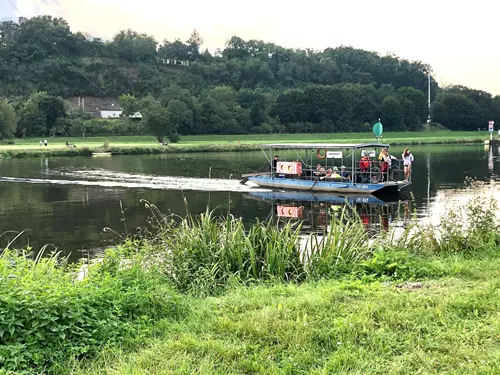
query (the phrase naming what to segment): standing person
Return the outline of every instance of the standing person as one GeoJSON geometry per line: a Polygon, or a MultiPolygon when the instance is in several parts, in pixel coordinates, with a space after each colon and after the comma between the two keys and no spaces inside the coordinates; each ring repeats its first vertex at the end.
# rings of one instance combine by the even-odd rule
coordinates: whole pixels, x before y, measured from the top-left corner
{"type": "Polygon", "coordinates": [[[41,146],[42,148],[43,142],[41,139],[39,142],[40,148],[41,146]]]}
{"type": "Polygon", "coordinates": [[[380,153],[378,159],[380,163],[380,168],[382,183],[384,180],[384,174],[387,174],[387,178],[386,178],[388,181],[388,173],[389,169],[391,160],[390,159],[388,151],[385,147],[380,153]]]}
{"type": "Polygon", "coordinates": [[[411,174],[412,164],[414,162],[414,158],[411,152],[407,147],[402,154],[404,169],[404,174],[405,182],[408,182],[411,174]]]}
{"type": "Polygon", "coordinates": [[[44,141],[44,145],[47,146],[48,146],[48,142],[46,138],[44,141]]]}

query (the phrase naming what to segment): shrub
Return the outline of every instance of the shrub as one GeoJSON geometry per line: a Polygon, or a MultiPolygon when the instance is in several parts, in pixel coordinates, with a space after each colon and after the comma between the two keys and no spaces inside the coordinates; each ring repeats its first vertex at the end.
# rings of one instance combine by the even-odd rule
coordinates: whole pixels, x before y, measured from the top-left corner
{"type": "Polygon", "coordinates": [[[168,135],[168,138],[171,143],[178,143],[180,140],[180,135],[177,133],[173,133],[168,135]]]}
{"type": "Polygon", "coordinates": [[[105,344],[125,344],[134,342],[151,333],[153,321],[162,318],[179,319],[185,311],[178,296],[167,287],[158,276],[146,272],[139,267],[139,261],[124,268],[117,254],[107,254],[102,263],[90,268],[88,277],[81,281],[76,281],[77,265],[71,266],[62,264],[56,257],[33,259],[7,250],[0,259],[0,368],[11,371],[31,370],[37,373],[53,371],[52,364],[58,361],[64,362],[72,358],[94,354],[105,344]]]}

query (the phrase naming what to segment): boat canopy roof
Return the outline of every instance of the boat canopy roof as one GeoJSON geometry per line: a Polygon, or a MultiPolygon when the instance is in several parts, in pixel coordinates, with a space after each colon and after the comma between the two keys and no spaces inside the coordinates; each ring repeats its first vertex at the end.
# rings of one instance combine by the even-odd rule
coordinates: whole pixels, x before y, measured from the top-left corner
{"type": "Polygon", "coordinates": [[[262,148],[273,149],[358,149],[372,147],[385,148],[389,148],[389,144],[375,143],[317,143],[277,143],[273,144],[265,144],[261,145],[262,148]]]}

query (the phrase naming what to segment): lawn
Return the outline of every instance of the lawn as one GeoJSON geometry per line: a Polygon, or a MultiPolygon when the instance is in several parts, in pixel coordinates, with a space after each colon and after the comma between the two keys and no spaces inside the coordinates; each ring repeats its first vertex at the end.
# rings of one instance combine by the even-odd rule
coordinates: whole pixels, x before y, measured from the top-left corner
{"type": "MultiPolygon", "coordinates": [[[[279,134],[257,135],[219,135],[183,136],[178,144],[171,144],[168,150],[196,148],[211,146],[217,146],[222,147],[226,146],[236,147],[241,144],[248,145],[271,142],[310,142],[314,143],[327,142],[370,142],[375,140],[373,133],[340,133],[334,134],[326,133],[324,134],[279,134]]],[[[112,148],[162,148],[153,136],[110,136],[104,137],[72,138],[68,137],[50,138],[47,147],[39,145],[40,139],[16,139],[14,145],[0,145],[0,150],[5,152],[10,151],[24,151],[45,152],[51,150],[67,150],[66,141],[77,146],[77,150],[86,147],[92,149],[100,148],[107,141],[112,148]]],[[[444,143],[481,142],[488,137],[487,132],[460,132],[439,131],[435,132],[386,132],[381,142],[395,144],[436,143],[444,143]]]]}
{"type": "Polygon", "coordinates": [[[266,287],[238,288],[223,297],[190,300],[189,304],[195,313],[182,322],[166,321],[157,325],[158,333],[157,337],[135,351],[105,350],[95,361],[80,363],[72,374],[221,374],[363,374],[367,375],[404,374],[500,374],[500,300],[499,257],[467,261],[449,259],[452,268],[454,261],[458,277],[424,281],[420,284],[396,282],[325,281],[300,285],[286,285],[266,287]]]}

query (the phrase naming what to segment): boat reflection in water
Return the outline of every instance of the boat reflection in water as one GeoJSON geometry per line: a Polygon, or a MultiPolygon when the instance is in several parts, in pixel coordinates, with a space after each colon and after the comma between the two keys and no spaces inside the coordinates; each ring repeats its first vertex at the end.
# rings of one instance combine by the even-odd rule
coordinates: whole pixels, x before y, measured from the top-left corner
{"type": "Polygon", "coordinates": [[[378,197],[371,195],[336,195],[328,193],[292,192],[270,191],[266,192],[249,192],[245,197],[271,203],[271,210],[270,217],[278,223],[284,223],[296,221],[302,221],[302,231],[310,233],[321,233],[328,229],[333,217],[340,217],[345,206],[347,210],[355,210],[359,216],[369,234],[374,235],[378,233],[383,229],[388,230],[390,226],[406,227],[411,219],[411,207],[410,200],[400,196],[388,196],[378,197]]]}

